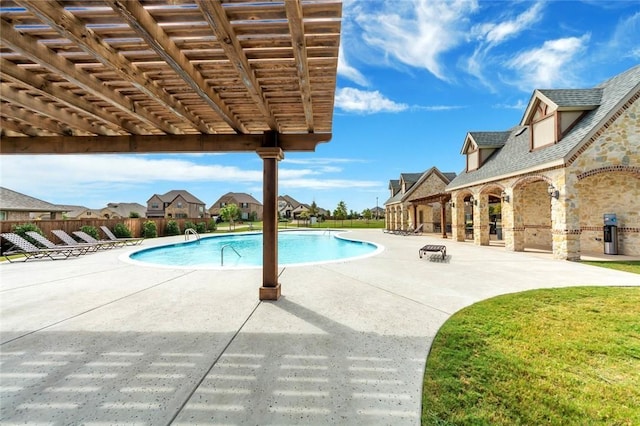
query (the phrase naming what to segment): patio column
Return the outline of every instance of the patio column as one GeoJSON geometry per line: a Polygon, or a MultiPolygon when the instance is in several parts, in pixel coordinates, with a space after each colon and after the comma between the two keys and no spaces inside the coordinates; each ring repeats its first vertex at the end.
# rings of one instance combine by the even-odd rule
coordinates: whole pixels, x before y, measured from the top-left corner
{"type": "Polygon", "coordinates": [[[575,188],[577,180],[575,176],[566,172],[555,181],[551,183],[559,190],[559,199],[551,198],[551,212],[553,247],[553,258],[558,259],[576,261],[580,260],[580,237],[581,233],[580,220],[580,206],[577,191],[569,191],[568,188],[575,188]]]}
{"type": "Polygon", "coordinates": [[[474,209],[473,213],[474,227],[474,244],[479,245],[489,245],[489,227],[488,204],[488,194],[478,194],[474,199],[474,209]]]}
{"type": "Polygon", "coordinates": [[[446,205],[447,199],[446,197],[442,197],[440,198],[441,210],[441,226],[442,236],[443,240],[448,238],[446,230],[447,224],[446,205]]]}
{"type": "MultiPolygon", "coordinates": [[[[278,162],[284,158],[284,151],[279,147],[263,147],[256,150],[258,154],[263,160],[263,203],[264,207],[263,212],[263,284],[259,291],[259,300],[278,300],[281,294],[281,288],[278,282],[278,233],[277,210],[278,184],[278,162]]],[[[264,135],[268,138],[268,134],[264,135]]]]}

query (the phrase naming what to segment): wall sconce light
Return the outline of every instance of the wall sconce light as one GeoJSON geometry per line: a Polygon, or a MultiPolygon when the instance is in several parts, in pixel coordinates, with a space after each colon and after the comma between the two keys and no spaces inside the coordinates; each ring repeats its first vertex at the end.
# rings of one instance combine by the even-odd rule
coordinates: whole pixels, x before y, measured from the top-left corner
{"type": "Polygon", "coordinates": [[[455,202],[451,201],[448,202],[450,203],[448,203],[450,207],[455,208],[455,202]]]}
{"type": "Polygon", "coordinates": [[[509,203],[510,198],[508,194],[504,191],[502,191],[501,196],[502,201],[509,203]]]}
{"type": "Polygon", "coordinates": [[[550,184],[548,187],[548,193],[551,198],[559,199],[559,192],[554,186],[550,184]]]}

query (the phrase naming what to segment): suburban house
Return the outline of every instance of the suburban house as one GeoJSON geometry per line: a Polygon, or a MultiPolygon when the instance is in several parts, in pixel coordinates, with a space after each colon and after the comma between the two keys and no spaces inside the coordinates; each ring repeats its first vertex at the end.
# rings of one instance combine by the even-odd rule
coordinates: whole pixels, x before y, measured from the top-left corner
{"type": "Polygon", "coordinates": [[[281,218],[293,219],[303,211],[308,211],[308,206],[304,204],[299,202],[293,198],[287,195],[280,195],[277,200],[278,208],[278,213],[281,218]]]}
{"type": "Polygon", "coordinates": [[[601,252],[613,233],[603,234],[604,215],[614,215],[618,241],[617,254],[640,255],[640,85],[640,66],[636,66],[593,88],[579,89],[539,89],[534,91],[519,123],[510,129],[499,132],[468,132],[462,145],[461,153],[466,156],[466,169],[446,187],[451,194],[453,221],[453,237],[460,241],[465,240],[465,225],[469,219],[472,224],[474,244],[489,245],[492,218],[488,211],[500,211],[505,249],[520,252],[528,248],[541,248],[552,250],[554,257],[560,259],[579,260],[582,252],[601,252]],[[465,206],[471,206],[470,217],[465,217],[465,206]]]}
{"type": "Polygon", "coordinates": [[[129,218],[131,213],[135,213],[140,217],[145,217],[146,211],[146,207],[138,203],[108,203],[107,206],[101,209],[92,209],[82,206],[60,206],[68,209],[65,215],[66,218],[73,219],[94,219],[98,218],[103,219],[114,219],[129,218]]]}
{"type": "Polygon", "coordinates": [[[253,219],[258,221],[262,220],[263,214],[263,205],[252,196],[246,193],[238,193],[230,192],[220,197],[209,209],[210,216],[218,216],[222,208],[230,204],[235,204],[239,208],[242,220],[249,220],[253,219]]]}
{"type": "Polygon", "coordinates": [[[401,173],[399,179],[389,181],[390,198],[384,203],[385,209],[385,229],[394,230],[420,229],[424,232],[446,232],[448,226],[442,226],[443,218],[446,225],[451,225],[450,215],[449,194],[444,190],[457,174],[451,172],[443,173],[434,166],[427,171],[420,173],[401,173]]]}
{"type": "Polygon", "coordinates": [[[67,210],[63,207],[49,203],[44,201],[0,186],[0,220],[11,221],[30,220],[37,219],[41,217],[48,219],[62,219],[64,214],[67,210]]]}
{"type": "Polygon", "coordinates": [[[172,190],[162,195],[154,194],[147,202],[146,218],[172,218],[176,219],[185,218],[205,218],[205,204],[200,200],[185,190],[172,190]]]}

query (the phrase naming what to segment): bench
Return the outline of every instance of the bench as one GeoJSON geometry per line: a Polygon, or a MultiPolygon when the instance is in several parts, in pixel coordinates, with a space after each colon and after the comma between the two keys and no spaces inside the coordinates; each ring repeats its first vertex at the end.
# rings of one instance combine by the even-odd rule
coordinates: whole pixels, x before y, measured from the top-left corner
{"type": "Polygon", "coordinates": [[[419,257],[421,258],[429,252],[441,252],[442,254],[442,259],[444,260],[446,256],[446,246],[444,245],[426,245],[419,249],[419,257]]]}

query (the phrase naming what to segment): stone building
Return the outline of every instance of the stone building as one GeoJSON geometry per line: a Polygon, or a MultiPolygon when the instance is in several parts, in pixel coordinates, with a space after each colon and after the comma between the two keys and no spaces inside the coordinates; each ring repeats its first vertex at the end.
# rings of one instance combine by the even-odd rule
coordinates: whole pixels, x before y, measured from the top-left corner
{"type": "Polygon", "coordinates": [[[603,214],[617,214],[619,243],[618,254],[640,255],[640,101],[640,66],[637,66],[593,88],[583,89],[535,90],[519,124],[504,132],[468,132],[461,153],[466,156],[466,170],[455,178],[446,188],[451,194],[454,239],[465,240],[465,205],[472,206],[473,243],[480,245],[489,245],[492,218],[488,210],[499,211],[506,250],[521,251],[530,247],[551,249],[557,259],[577,260],[586,252],[603,253],[603,214]]]}
{"type": "Polygon", "coordinates": [[[456,175],[455,173],[442,173],[435,167],[421,173],[401,173],[399,180],[389,180],[390,198],[384,203],[385,211],[385,228],[391,231],[398,230],[417,229],[421,226],[422,232],[446,232],[447,226],[451,224],[448,201],[450,196],[445,191],[446,187],[456,175]],[[444,215],[445,227],[442,226],[442,219],[444,215]]]}

